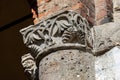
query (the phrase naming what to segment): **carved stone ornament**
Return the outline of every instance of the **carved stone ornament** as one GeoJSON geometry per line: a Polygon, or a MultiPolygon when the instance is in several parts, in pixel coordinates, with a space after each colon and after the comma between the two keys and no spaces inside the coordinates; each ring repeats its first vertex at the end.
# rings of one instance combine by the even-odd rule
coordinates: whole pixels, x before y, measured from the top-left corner
{"type": "Polygon", "coordinates": [[[83,50],[83,51],[87,49],[87,50],[91,50],[93,47],[93,42],[92,33],[90,29],[91,28],[85,18],[84,18],[79,14],[75,12],[69,11],[65,11],[53,16],[48,19],[44,20],[39,23],[35,25],[32,25],[28,27],[23,29],[20,31],[23,36],[23,38],[24,42],[29,49],[30,51],[30,53],[22,57],[22,63],[25,69],[25,72],[29,73],[31,75],[32,79],[33,80],[37,79],[35,78],[33,78],[33,76],[36,77],[36,72],[35,72],[39,63],[41,59],[52,52],[58,51],[60,50],[75,49],[79,50],[83,50]],[[31,55],[33,56],[30,56],[31,55]]]}
{"type": "Polygon", "coordinates": [[[36,63],[34,59],[31,55],[32,54],[27,53],[29,54],[24,54],[26,55],[22,56],[22,61],[21,62],[25,72],[29,79],[36,80],[38,79],[36,79],[37,77],[36,71],[37,73],[36,69],[37,71],[36,63]]]}

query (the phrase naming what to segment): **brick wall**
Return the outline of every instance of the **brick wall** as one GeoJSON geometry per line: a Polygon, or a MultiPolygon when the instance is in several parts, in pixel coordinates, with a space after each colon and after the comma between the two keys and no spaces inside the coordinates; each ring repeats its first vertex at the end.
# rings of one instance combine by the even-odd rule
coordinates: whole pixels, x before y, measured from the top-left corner
{"type": "Polygon", "coordinates": [[[36,24],[41,20],[48,18],[51,16],[53,16],[53,15],[66,10],[73,10],[77,12],[87,19],[90,24],[93,25],[98,25],[103,24],[108,22],[113,21],[112,11],[113,12],[112,0],[28,0],[29,4],[30,4],[32,9],[31,8],[33,15],[35,25],[36,24]]]}
{"type": "Polygon", "coordinates": [[[113,21],[113,17],[112,14],[113,10],[112,6],[113,8],[112,1],[113,0],[95,0],[95,12],[96,16],[95,14],[96,25],[98,25],[106,23],[113,21]]]}
{"type": "Polygon", "coordinates": [[[90,0],[28,0],[28,1],[31,6],[34,20],[35,25],[36,24],[41,20],[48,18],[53,15],[66,10],[71,10],[75,11],[79,13],[89,21],[91,25],[94,25],[95,15],[94,0],[88,1],[90,0]]]}
{"type": "MultiPolygon", "coordinates": [[[[86,16],[88,17],[86,17],[89,22],[93,25],[95,24],[95,6],[94,2],[95,4],[94,0],[80,0],[85,6],[86,8],[87,6],[87,15],[86,16]]],[[[84,8],[84,10],[85,10],[85,9],[84,8]]]]}

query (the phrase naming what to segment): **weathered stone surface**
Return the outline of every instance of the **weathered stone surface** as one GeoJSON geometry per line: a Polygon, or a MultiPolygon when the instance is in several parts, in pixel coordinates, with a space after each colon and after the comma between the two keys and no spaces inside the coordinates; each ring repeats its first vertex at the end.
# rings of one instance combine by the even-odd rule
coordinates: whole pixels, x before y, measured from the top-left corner
{"type": "Polygon", "coordinates": [[[112,23],[109,23],[97,26],[94,26],[93,30],[94,36],[94,43],[93,41],[94,45],[94,50],[97,56],[97,51],[99,53],[109,50],[115,46],[120,45],[120,34],[119,36],[120,32],[120,23],[114,22],[110,22],[112,23]]]}
{"type": "Polygon", "coordinates": [[[113,5],[114,11],[114,22],[120,23],[120,1],[118,0],[113,0],[113,3],[114,7],[113,5]]]}
{"type": "Polygon", "coordinates": [[[113,5],[113,7],[115,11],[120,10],[120,0],[113,0],[114,7],[113,5]]]}
{"type": "Polygon", "coordinates": [[[57,80],[55,79],[60,80],[95,80],[94,65],[94,56],[91,54],[87,52],[84,52],[80,50],[62,50],[52,53],[49,55],[45,57],[40,61],[39,66],[39,80],[57,80]]]}
{"type": "Polygon", "coordinates": [[[116,11],[114,13],[114,21],[118,23],[120,23],[120,10],[116,11]]]}
{"type": "Polygon", "coordinates": [[[114,48],[107,52],[103,55],[99,56],[96,57],[95,62],[95,71],[96,79],[94,80],[119,80],[120,78],[120,59],[119,61],[120,57],[120,49],[118,47],[114,47],[114,48]]]}

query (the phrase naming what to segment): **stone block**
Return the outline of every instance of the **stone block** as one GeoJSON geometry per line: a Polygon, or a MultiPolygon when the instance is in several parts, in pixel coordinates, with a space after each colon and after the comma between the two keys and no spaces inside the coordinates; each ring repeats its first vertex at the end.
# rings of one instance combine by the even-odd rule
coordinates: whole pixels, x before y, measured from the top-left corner
{"type": "Polygon", "coordinates": [[[103,55],[96,57],[95,62],[95,71],[96,79],[94,80],[119,80],[120,78],[120,59],[119,61],[120,57],[120,49],[117,47],[112,48],[110,51],[107,52],[103,55]]]}

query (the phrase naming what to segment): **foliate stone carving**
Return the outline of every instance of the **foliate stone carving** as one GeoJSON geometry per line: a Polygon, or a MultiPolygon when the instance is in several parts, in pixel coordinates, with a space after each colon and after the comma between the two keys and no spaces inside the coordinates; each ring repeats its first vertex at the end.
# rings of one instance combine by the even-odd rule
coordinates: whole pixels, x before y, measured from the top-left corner
{"type": "Polygon", "coordinates": [[[23,29],[20,31],[23,36],[23,38],[24,42],[29,49],[30,51],[30,53],[23,56],[22,58],[22,62],[24,69],[25,67],[25,72],[27,72],[30,76],[32,80],[36,80],[37,79],[36,75],[39,75],[36,72],[38,65],[39,67],[39,62],[40,62],[42,58],[51,53],[60,50],[75,49],[85,51],[87,49],[91,50],[93,46],[93,42],[92,33],[90,29],[91,28],[85,18],[84,18],[79,14],[75,12],[71,11],[65,11],[53,16],[46,20],[44,20],[39,23],[35,25],[32,25],[28,27],[23,29]]]}
{"type": "Polygon", "coordinates": [[[53,46],[54,45],[59,45],[57,46],[63,45],[68,43],[75,44],[79,44],[87,46],[91,48],[92,48],[92,38],[89,24],[88,23],[85,18],[84,18],[78,14],[74,12],[70,11],[65,11],[67,12],[63,12],[48,19],[40,22],[40,23],[36,25],[30,26],[21,30],[20,32],[23,34],[23,38],[24,42],[28,48],[32,51],[33,54],[31,55],[35,57],[38,53],[45,49],[49,47],[49,48],[53,46]]]}

